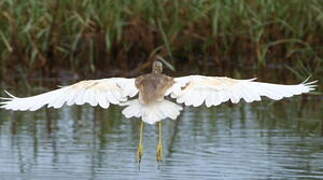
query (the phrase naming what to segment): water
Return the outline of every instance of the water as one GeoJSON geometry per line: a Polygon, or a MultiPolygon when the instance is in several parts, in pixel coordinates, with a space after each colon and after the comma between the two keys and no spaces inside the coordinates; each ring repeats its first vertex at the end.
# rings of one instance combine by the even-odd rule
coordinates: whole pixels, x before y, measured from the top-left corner
{"type": "Polygon", "coordinates": [[[322,104],[319,100],[311,98],[305,102],[300,96],[275,103],[269,100],[250,104],[243,103],[236,105],[226,104],[211,108],[186,108],[183,113],[177,121],[168,120],[164,121],[164,161],[158,164],[155,159],[155,155],[158,135],[157,127],[149,125],[145,125],[144,146],[144,155],[139,169],[135,157],[138,140],[139,119],[125,119],[120,113],[120,108],[115,106],[107,110],[85,106],[79,106],[65,107],[59,110],[49,109],[44,109],[34,112],[12,112],[0,110],[0,179],[28,180],[73,179],[180,179],[186,180],[191,179],[323,179],[323,121],[322,104]]]}

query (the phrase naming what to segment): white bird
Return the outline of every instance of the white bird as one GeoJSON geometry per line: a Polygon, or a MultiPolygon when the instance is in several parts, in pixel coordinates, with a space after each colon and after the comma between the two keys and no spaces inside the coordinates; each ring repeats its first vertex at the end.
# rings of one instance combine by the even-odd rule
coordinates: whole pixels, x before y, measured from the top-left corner
{"type": "Polygon", "coordinates": [[[159,141],[156,155],[157,161],[162,160],[163,152],[161,136],[162,128],[161,120],[168,118],[176,119],[179,115],[183,107],[177,104],[196,107],[204,104],[208,107],[212,106],[216,106],[229,100],[233,103],[237,103],[242,99],[249,103],[255,101],[260,101],[262,96],[275,100],[279,100],[283,98],[310,92],[314,90],[316,81],[310,82],[305,82],[295,85],[286,85],[256,82],[252,79],[244,80],[239,80],[226,77],[222,77],[195,75],[173,78],[169,76],[162,74],[162,64],[158,61],[154,61],[152,68],[152,73],[142,75],[136,78],[111,78],[96,80],[91,80],[83,81],[35,96],[20,98],[16,97],[5,91],[11,97],[0,97],[4,101],[0,103],[0,108],[17,111],[35,111],[46,105],[47,107],[60,108],[65,104],[69,106],[74,105],[82,105],[87,103],[93,106],[99,106],[106,109],[112,104],[117,105],[126,106],[121,113],[127,118],[136,117],[142,119],[140,127],[140,137],[137,154],[137,157],[140,163],[143,152],[142,140],[143,122],[150,124],[159,123],[159,141]],[[174,99],[178,104],[165,99],[166,95],[174,99]],[[134,96],[138,94],[138,98],[134,96]]]}

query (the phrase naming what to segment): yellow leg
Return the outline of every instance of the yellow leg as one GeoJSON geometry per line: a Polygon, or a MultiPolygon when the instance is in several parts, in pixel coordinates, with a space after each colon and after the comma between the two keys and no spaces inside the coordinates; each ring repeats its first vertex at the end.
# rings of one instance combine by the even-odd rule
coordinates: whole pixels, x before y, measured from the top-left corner
{"type": "Polygon", "coordinates": [[[156,157],[157,161],[162,161],[163,159],[163,151],[162,136],[162,123],[160,120],[159,125],[159,141],[157,147],[156,157]]]}
{"type": "Polygon", "coordinates": [[[139,141],[137,153],[137,159],[140,164],[141,160],[141,159],[143,155],[143,135],[144,123],[145,122],[141,121],[140,130],[139,141]]]}

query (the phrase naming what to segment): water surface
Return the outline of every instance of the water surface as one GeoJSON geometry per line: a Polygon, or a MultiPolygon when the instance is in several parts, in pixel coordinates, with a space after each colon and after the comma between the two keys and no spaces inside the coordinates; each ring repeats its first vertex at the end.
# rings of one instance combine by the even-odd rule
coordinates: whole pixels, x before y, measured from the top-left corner
{"type": "Polygon", "coordinates": [[[144,148],[144,155],[139,169],[135,156],[138,140],[138,128],[140,123],[139,119],[125,119],[120,113],[121,108],[114,106],[107,110],[85,106],[78,106],[66,107],[58,110],[50,109],[44,109],[34,112],[13,112],[0,110],[0,179],[35,180],[68,179],[185,179],[323,179],[323,141],[322,134],[323,122],[322,103],[313,97],[307,98],[296,97],[276,102],[268,100],[251,104],[241,103],[237,105],[225,104],[211,108],[186,108],[177,121],[168,120],[164,121],[164,148],[165,158],[163,162],[158,164],[155,160],[155,155],[158,135],[156,126],[145,125],[144,148]]]}

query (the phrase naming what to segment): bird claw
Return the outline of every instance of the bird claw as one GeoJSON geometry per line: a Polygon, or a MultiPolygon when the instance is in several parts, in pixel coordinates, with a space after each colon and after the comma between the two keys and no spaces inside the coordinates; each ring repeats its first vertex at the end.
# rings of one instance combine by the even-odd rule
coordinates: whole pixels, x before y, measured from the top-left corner
{"type": "Polygon", "coordinates": [[[140,164],[143,154],[143,145],[141,144],[138,145],[137,156],[137,160],[140,164]]]}
{"type": "Polygon", "coordinates": [[[163,159],[163,147],[161,143],[160,142],[157,146],[156,159],[158,162],[162,161],[163,159]]]}

